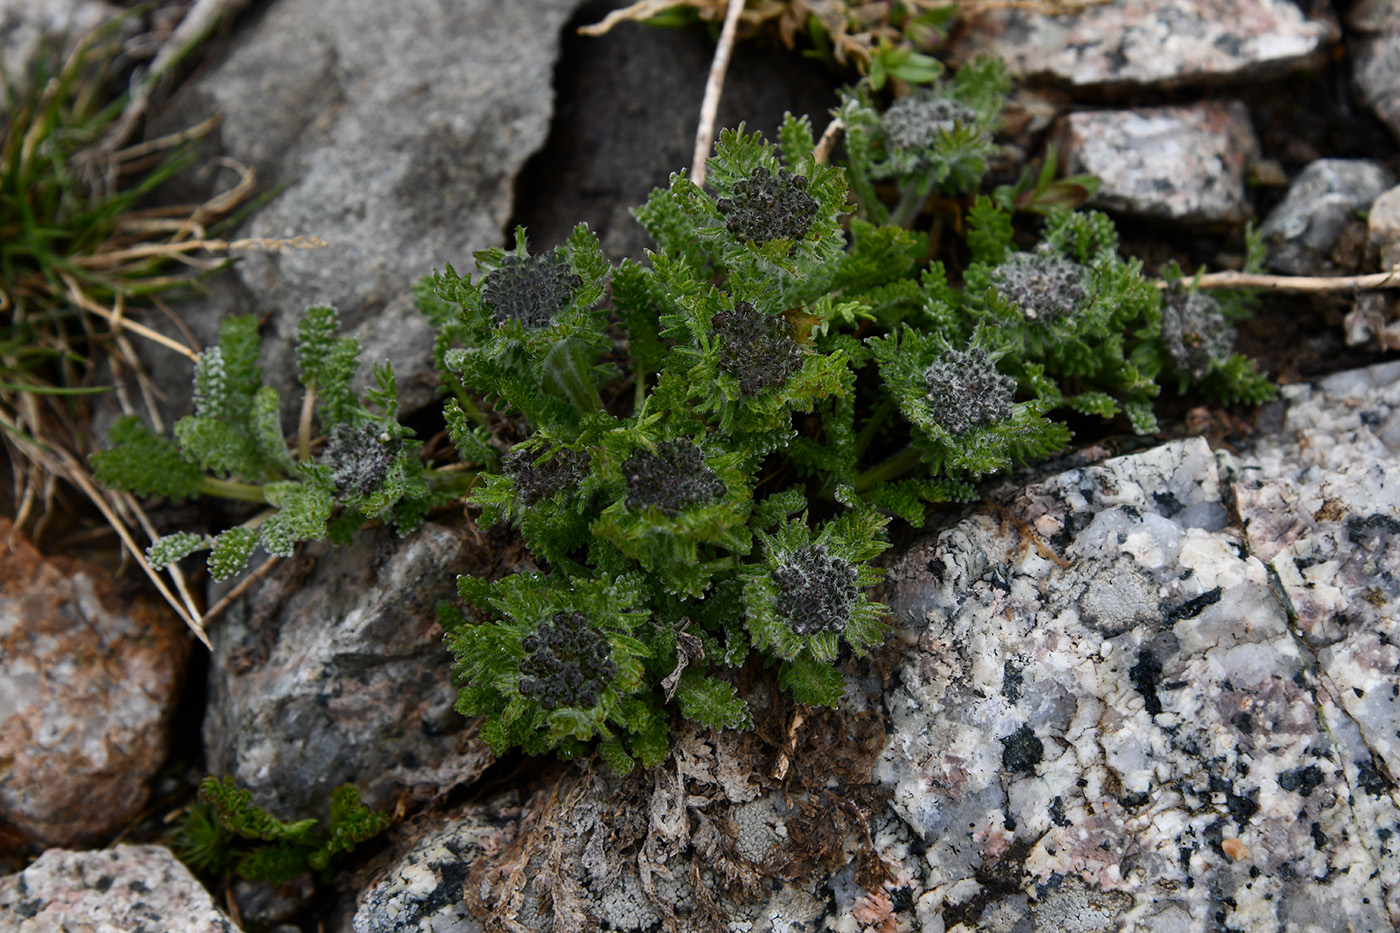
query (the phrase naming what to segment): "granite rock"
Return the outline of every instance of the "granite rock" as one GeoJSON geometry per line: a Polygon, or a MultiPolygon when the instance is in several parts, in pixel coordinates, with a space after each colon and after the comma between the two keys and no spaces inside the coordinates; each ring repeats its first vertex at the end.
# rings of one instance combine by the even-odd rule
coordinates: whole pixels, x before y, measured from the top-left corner
{"type": "MultiPolygon", "coordinates": [[[[560,29],[578,0],[444,3],[416,0],[388,4],[371,0],[281,0],[267,5],[232,37],[229,54],[201,76],[162,120],[157,132],[189,125],[216,111],[223,112],[216,153],[254,168],[262,185],[281,192],[236,232],[237,237],[321,236],[330,246],[321,250],[245,254],[232,275],[213,281],[214,293],[182,313],[199,340],[212,343],[223,315],[271,312],[269,374],[284,398],[293,381],[292,344],[300,314],[311,304],[332,304],[361,341],[368,362],[393,361],[407,408],[431,400],[430,332],[412,302],[412,283],[448,262],[470,269],[472,252],[503,243],[516,174],[544,141],[552,107],[551,75],[560,29]]],[[[183,382],[183,373],[162,370],[161,380],[183,382]]]]}
{"type": "Polygon", "coordinates": [[[1258,145],[1243,104],[1204,104],[1119,111],[1089,111],[1071,114],[1059,121],[1058,134],[1068,174],[1087,173],[1098,176],[1102,184],[1088,205],[1116,212],[1197,225],[1235,224],[1251,214],[1244,185],[1247,168],[1258,155],[1258,145]]]}
{"type": "Polygon", "coordinates": [[[385,529],[360,534],[350,548],[315,546],[282,565],[233,603],[210,632],[214,646],[204,731],[208,771],[230,775],[253,791],[256,802],[285,820],[322,812],[335,785],[351,781],[369,805],[382,808],[398,790],[429,797],[476,778],[494,758],[453,708],[457,694],[450,682],[450,654],[444,650],[434,608],[437,599],[452,598],[455,574],[466,569],[458,533],[428,523],[404,540],[385,529]]]}
{"type": "Polygon", "coordinates": [[[1347,225],[1357,221],[1358,212],[1365,211],[1397,180],[1382,164],[1366,160],[1322,159],[1309,164],[1294,180],[1284,199],[1268,216],[1259,231],[1269,249],[1268,266],[1275,272],[1293,275],[1324,274],[1333,270],[1331,255],[1347,225]]]}
{"type": "Polygon", "coordinates": [[[29,842],[44,845],[92,844],[101,841],[139,814],[149,795],[149,782],[163,764],[190,647],[190,635],[165,604],[119,591],[111,575],[96,566],[67,558],[43,558],[6,519],[0,519],[0,763],[0,818],[13,824],[29,842]]]}
{"type": "Polygon", "coordinates": [[[1368,236],[1370,241],[1379,251],[1380,267],[1384,270],[1400,268],[1400,185],[1385,191],[1372,203],[1368,217],[1368,236]]]}
{"type": "Polygon", "coordinates": [[[123,931],[127,933],[236,933],[237,929],[216,907],[209,893],[166,848],[150,845],[122,845],[109,850],[80,852],[50,849],[22,872],[0,878],[0,928],[21,933],[63,933],[67,931],[123,931]]]}
{"type": "Polygon", "coordinates": [[[1016,78],[1062,83],[1087,88],[1164,87],[1245,79],[1279,72],[1302,65],[1337,33],[1335,23],[1307,18],[1297,6],[1284,0],[1190,0],[1165,4],[1152,0],[1121,0],[1111,3],[1086,4],[1079,13],[1053,16],[1015,7],[976,14],[969,19],[967,31],[952,49],[957,63],[983,53],[1002,58],[1016,78]]]}
{"type": "Polygon", "coordinates": [[[1400,140],[1400,24],[1395,24],[1384,34],[1359,38],[1353,45],[1354,70],[1353,79],[1363,100],[1387,126],[1396,137],[1400,140]]]}

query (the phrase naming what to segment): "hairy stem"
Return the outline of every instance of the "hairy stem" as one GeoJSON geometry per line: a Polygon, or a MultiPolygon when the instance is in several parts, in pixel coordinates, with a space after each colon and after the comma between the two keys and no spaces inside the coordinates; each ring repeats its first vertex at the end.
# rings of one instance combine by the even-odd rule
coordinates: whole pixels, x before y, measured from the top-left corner
{"type": "Polygon", "coordinates": [[[204,476],[199,494],[234,500],[261,503],[267,502],[263,486],[221,479],[209,476],[204,476]]]}
{"type": "Polygon", "coordinates": [[[314,384],[307,386],[303,399],[298,426],[297,445],[297,456],[299,460],[306,461],[310,458],[311,425],[316,397],[316,392],[314,384]]]}
{"type": "Polygon", "coordinates": [[[908,227],[918,213],[928,195],[919,191],[917,182],[911,182],[903,190],[901,198],[889,217],[889,224],[904,227],[908,227]]]}
{"type": "Polygon", "coordinates": [[[604,406],[598,392],[592,369],[589,349],[582,340],[567,338],[555,344],[544,361],[547,385],[582,414],[592,414],[602,410],[604,406]]]}
{"type": "Polygon", "coordinates": [[[425,472],[424,477],[428,485],[436,492],[445,494],[454,498],[464,498],[478,482],[479,472],[474,470],[444,469],[433,469],[425,472]]]}
{"type": "Polygon", "coordinates": [[[894,406],[893,400],[887,398],[874,410],[866,424],[856,439],[854,447],[854,460],[859,461],[884,425],[894,406]]]}
{"type": "Polygon", "coordinates": [[[864,492],[877,483],[896,479],[913,469],[921,461],[922,452],[911,446],[859,474],[854,484],[855,492],[859,494],[864,492]]]}

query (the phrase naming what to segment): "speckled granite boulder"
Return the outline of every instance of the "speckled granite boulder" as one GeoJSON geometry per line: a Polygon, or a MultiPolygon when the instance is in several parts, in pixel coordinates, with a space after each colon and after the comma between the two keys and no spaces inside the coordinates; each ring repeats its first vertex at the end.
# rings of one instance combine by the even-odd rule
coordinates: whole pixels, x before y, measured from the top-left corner
{"type": "Polygon", "coordinates": [[[256,801],[286,820],[322,813],[335,785],[353,782],[369,805],[383,807],[391,793],[405,789],[427,797],[475,779],[494,758],[453,709],[457,693],[449,682],[451,658],[443,646],[434,608],[437,599],[452,598],[455,574],[465,570],[458,533],[429,523],[404,540],[385,528],[360,534],[351,548],[315,547],[281,566],[232,605],[211,632],[214,648],[204,732],[208,771],[231,775],[254,792],[256,801]]]}
{"type": "Polygon", "coordinates": [[[166,759],[170,726],[182,683],[192,638],[165,604],[120,591],[110,574],[93,565],[65,558],[43,558],[6,519],[0,519],[0,821],[12,823],[29,842],[41,845],[90,845],[104,840],[140,813],[150,793],[148,783],[166,759]]]}
{"type": "Polygon", "coordinates": [[[1257,157],[1258,147],[1246,109],[1240,104],[1206,104],[1121,111],[1087,111],[1068,115],[1059,123],[1058,134],[1068,173],[1088,173],[1098,176],[1102,184],[1088,204],[1094,207],[1132,215],[1199,225],[1231,224],[1244,220],[1252,213],[1243,186],[1248,165],[1257,157]]]}
{"type": "MultiPolygon", "coordinates": [[[[429,0],[279,0],[268,4],[231,38],[228,55],[199,78],[158,129],[182,128],[221,111],[218,153],[255,168],[264,188],[282,187],[277,197],[237,231],[237,237],[321,236],[329,248],[280,254],[247,253],[232,275],[214,281],[212,296],[187,307],[181,316],[206,344],[213,341],[221,317],[230,313],[270,314],[275,345],[267,371],[285,398],[295,373],[291,355],[297,320],[308,305],[333,304],[360,339],[370,362],[393,361],[408,408],[430,401],[429,327],[412,306],[411,285],[448,261],[470,269],[472,252],[502,243],[511,210],[514,176],[545,139],[552,107],[551,75],[561,28],[578,0],[525,0],[440,3],[429,0]]],[[[182,384],[187,377],[166,361],[154,360],[166,384],[182,384]]]]}
{"type": "Polygon", "coordinates": [[[54,849],[45,853],[21,873],[0,877],[0,929],[17,933],[107,933],[112,930],[127,933],[236,933],[237,929],[215,906],[211,896],[179,861],[164,847],[125,845],[104,851],[76,852],[54,849]]]}
{"type": "Polygon", "coordinates": [[[982,52],[1003,58],[1015,77],[1089,87],[1167,86],[1258,77],[1298,66],[1337,34],[1335,24],[1306,18],[1295,4],[1282,0],[1188,0],[1166,3],[1155,0],[1120,0],[1086,5],[1079,14],[1051,16],[1021,8],[997,9],[972,16],[966,35],[953,47],[958,62],[982,52]]]}
{"type": "Polygon", "coordinates": [[[1284,199],[1268,216],[1259,231],[1269,249],[1268,266],[1275,272],[1294,275],[1324,274],[1334,269],[1330,256],[1348,224],[1358,222],[1358,213],[1370,209],[1375,200],[1395,184],[1395,176],[1380,163],[1363,160],[1341,159],[1322,159],[1309,164],[1294,180],[1284,199]]]}

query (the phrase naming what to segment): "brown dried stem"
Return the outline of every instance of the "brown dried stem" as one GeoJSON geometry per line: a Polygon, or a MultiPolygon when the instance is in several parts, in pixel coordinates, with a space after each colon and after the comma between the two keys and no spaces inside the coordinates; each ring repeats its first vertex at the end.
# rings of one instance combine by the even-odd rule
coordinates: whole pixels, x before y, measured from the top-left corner
{"type": "Polygon", "coordinates": [[[715,125],[723,84],[745,0],[729,0],[725,21],[716,47],[705,89],[697,131],[691,179],[696,186],[703,186],[706,174],[706,161],[713,142],[715,125]]]}

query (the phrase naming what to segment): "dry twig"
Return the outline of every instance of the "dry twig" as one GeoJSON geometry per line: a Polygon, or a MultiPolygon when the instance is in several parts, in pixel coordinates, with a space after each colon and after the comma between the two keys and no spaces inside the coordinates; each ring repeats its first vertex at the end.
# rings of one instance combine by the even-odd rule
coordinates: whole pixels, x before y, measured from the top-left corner
{"type": "Polygon", "coordinates": [[[729,0],[725,21],[717,45],[705,89],[697,131],[691,179],[697,186],[703,186],[706,173],[706,161],[713,142],[715,125],[723,84],[745,0],[729,0]]]}
{"type": "MultiPolygon", "coordinates": [[[[1202,289],[1255,289],[1278,292],[1323,293],[1343,291],[1365,291],[1389,288],[1400,288],[1400,267],[1390,271],[1364,275],[1329,277],[1276,275],[1230,271],[1203,274],[1196,280],[1181,280],[1202,289]]],[[[1168,289],[1173,283],[1159,280],[1156,284],[1159,289],[1168,289]]]]}

